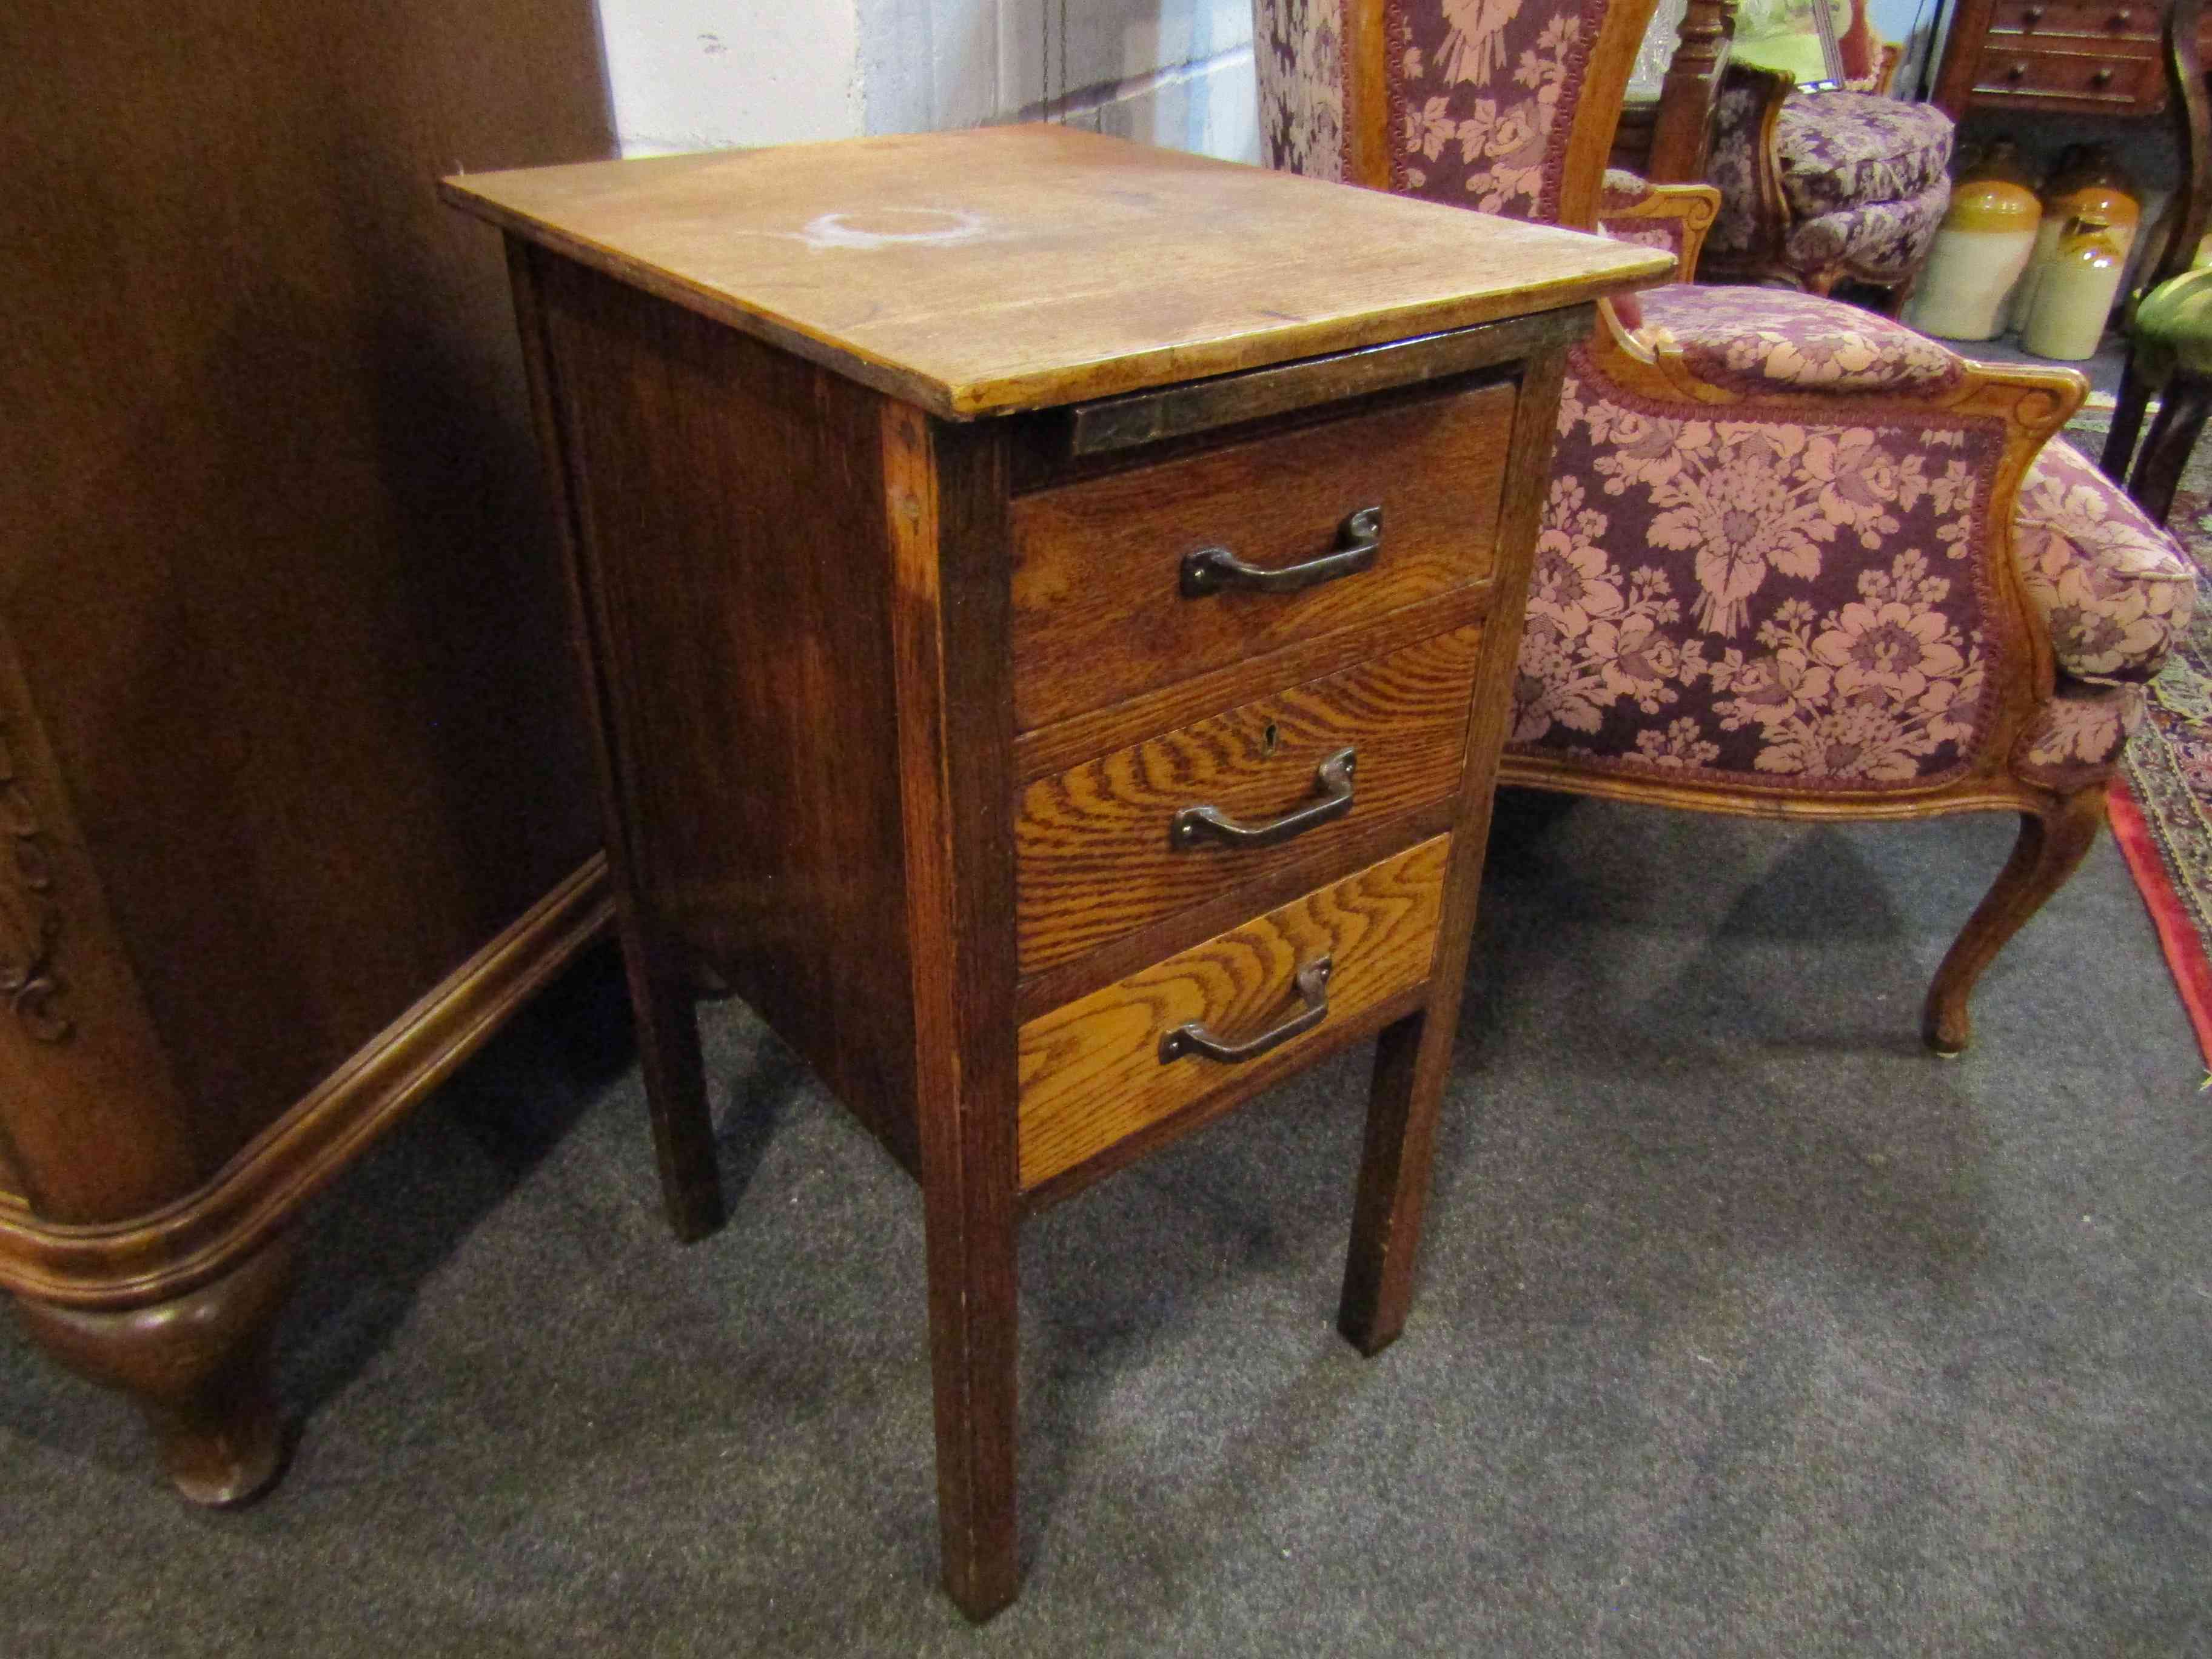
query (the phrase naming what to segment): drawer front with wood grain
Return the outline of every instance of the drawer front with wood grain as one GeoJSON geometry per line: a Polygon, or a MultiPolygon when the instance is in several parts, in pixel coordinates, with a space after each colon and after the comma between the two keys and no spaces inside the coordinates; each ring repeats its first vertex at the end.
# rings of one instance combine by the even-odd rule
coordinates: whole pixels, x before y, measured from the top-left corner
{"type": "Polygon", "coordinates": [[[1119,702],[1207,668],[1260,656],[1292,643],[1364,624],[1490,575],[1516,388],[1504,383],[1393,406],[1035,492],[1012,502],[1014,692],[1018,727],[1024,731],[1119,702]]]}
{"type": "Polygon", "coordinates": [[[1129,1139],[1229,1091],[1240,1095],[1334,1040],[1366,1012],[1425,982],[1434,955],[1450,836],[1443,835],[1418,845],[1022,1025],[1018,1042],[1018,1156],[1020,1187],[1027,1192],[1129,1139]]]}
{"type": "Polygon", "coordinates": [[[1018,934],[1022,972],[1032,973],[1299,860],[1322,856],[1396,816],[1454,797],[1458,788],[1482,628],[1469,625],[1032,781],[1022,793],[1017,814],[1018,934]]]}
{"type": "Polygon", "coordinates": [[[2114,4],[2077,3],[2066,0],[2001,0],[1992,11],[1989,33],[2008,46],[2027,44],[2017,36],[2052,37],[2077,41],[2085,39],[2136,40],[2154,43],[2160,39],[2162,19],[2158,7],[2143,3],[2114,4]]]}
{"type": "Polygon", "coordinates": [[[2156,101],[2163,88],[2161,65],[2154,55],[2129,55],[2117,50],[2069,52],[2010,49],[2001,38],[1992,38],[1983,49],[1973,86],[1975,98],[2061,111],[2076,109],[2128,112],[2156,101]]]}

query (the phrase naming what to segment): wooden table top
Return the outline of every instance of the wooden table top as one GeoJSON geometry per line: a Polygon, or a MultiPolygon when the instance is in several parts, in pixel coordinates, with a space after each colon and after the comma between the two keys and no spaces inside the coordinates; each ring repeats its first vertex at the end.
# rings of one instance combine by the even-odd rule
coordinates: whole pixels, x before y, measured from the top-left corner
{"type": "Polygon", "coordinates": [[[442,181],[445,198],[490,222],[949,418],[1045,407],[1372,344],[1561,307],[1663,278],[1672,262],[1653,250],[1054,126],[995,128],[464,175],[442,181]]]}

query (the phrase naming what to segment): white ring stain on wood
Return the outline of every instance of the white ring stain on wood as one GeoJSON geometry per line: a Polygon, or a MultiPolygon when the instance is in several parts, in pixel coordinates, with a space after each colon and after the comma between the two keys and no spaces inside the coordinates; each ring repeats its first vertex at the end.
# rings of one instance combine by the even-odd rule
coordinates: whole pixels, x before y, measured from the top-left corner
{"type": "Polygon", "coordinates": [[[861,216],[866,222],[854,223],[854,216],[842,212],[826,213],[809,221],[797,236],[816,251],[842,248],[869,250],[898,245],[954,243],[973,240],[984,234],[988,222],[982,215],[965,210],[925,208],[896,208],[874,207],[861,216]],[[914,221],[913,228],[881,228],[886,219],[897,225],[914,221]]]}

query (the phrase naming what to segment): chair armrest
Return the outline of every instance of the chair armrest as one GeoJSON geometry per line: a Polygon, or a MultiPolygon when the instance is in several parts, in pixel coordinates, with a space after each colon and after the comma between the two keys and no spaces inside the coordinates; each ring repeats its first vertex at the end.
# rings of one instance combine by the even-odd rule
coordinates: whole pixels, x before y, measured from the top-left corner
{"type": "Polygon", "coordinates": [[[1677,262],[1674,281],[1692,282],[1703,241],[1720,208],[1719,191],[1708,185],[1656,185],[1617,168],[1606,173],[1599,210],[1599,229],[1612,239],[1662,249],[1674,254],[1677,262]]]}

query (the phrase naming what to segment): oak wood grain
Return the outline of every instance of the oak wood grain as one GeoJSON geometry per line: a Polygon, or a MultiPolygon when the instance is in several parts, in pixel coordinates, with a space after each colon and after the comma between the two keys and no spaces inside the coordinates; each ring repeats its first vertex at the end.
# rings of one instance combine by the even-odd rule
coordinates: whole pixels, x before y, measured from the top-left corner
{"type": "Polygon", "coordinates": [[[853,565],[880,568],[887,557],[878,397],[868,390],[571,261],[534,253],[593,627],[596,672],[608,688],[601,714],[642,933],[658,956],[678,945],[699,954],[799,1052],[909,1170],[916,1159],[900,789],[895,756],[890,588],[882,580],[854,580],[853,565]]]}
{"type": "Polygon", "coordinates": [[[549,260],[529,245],[509,239],[507,251],[530,397],[556,520],[570,625],[570,641],[589,713],[590,750],[598,790],[605,859],[647,1100],[664,1212],[678,1239],[695,1243],[718,1229],[726,1216],[715,1154],[714,1126],[695,1004],[696,969],[675,941],[654,927],[640,895],[633,798],[611,735],[620,726],[617,704],[623,691],[605,671],[599,640],[608,623],[593,558],[586,544],[580,508],[583,488],[556,391],[557,372],[538,294],[539,270],[549,260]]]}
{"type": "MultiPolygon", "coordinates": [[[[1291,983],[1298,967],[1325,953],[1334,959],[1328,998],[1332,1018],[1340,1022],[1426,978],[1433,955],[1449,836],[1438,836],[1022,1026],[1018,1042],[1021,1186],[1031,1189],[1140,1130],[1239,1082],[1239,1069],[1194,1056],[1163,1064],[1158,1044],[1165,1031],[1194,1020],[1241,1040],[1280,1022],[1300,1006],[1291,983]]],[[[1328,1020],[1275,1051],[1285,1057],[1320,1046],[1334,1035],[1328,1020]]]]}
{"type": "Polygon", "coordinates": [[[1350,349],[1580,302],[1662,276],[1662,256],[1537,225],[1468,216],[1447,209],[1052,126],[1025,125],[449,178],[447,198],[507,228],[946,417],[1039,408],[1350,349]]]}
{"type": "Polygon", "coordinates": [[[1376,823],[1456,791],[1481,629],[1470,626],[1164,734],[1028,785],[1016,809],[1017,934],[1023,974],[1033,974],[1184,907],[1264,877],[1295,860],[1324,857],[1376,823]],[[1321,762],[1346,747],[1355,750],[1352,810],[1276,847],[1171,846],[1168,825],[1181,808],[1206,803],[1245,823],[1273,818],[1310,804],[1321,762]]]}
{"type": "Polygon", "coordinates": [[[941,1570],[946,1592],[970,1619],[984,1620],[1012,1601],[1018,1588],[1017,1486],[1016,1079],[1009,1025],[1016,971],[1009,917],[1014,893],[1006,807],[1012,793],[1012,727],[1005,564],[1005,450],[1000,431],[933,422],[908,406],[881,408],[882,489],[877,500],[885,542],[896,714],[892,738],[905,842],[904,921],[910,942],[909,1022],[925,1224],[941,1570]]]}
{"type": "Polygon", "coordinates": [[[1286,902],[1352,870],[1365,866],[1453,828],[1458,818],[1458,799],[1449,796],[1367,825],[1340,843],[1324,849],[1319,856],[1306,854],[1160,919],[1122,933],[1085,954],[1020,979],[1016,1000],[1017,1019],[1024,1023],[1239,924],[1254,915],[1286,902]]]}
{"type": "MultiPolygon", "coordinates": [[[[1373,1354],[1400,1334],[1410,1306],[1438,1116],[1451,1059],[1480,887],[1500,757],[1511,711],[1519,635],[1513,626],[1492,627],[1475,672],[1458,818],[1445,875],[1432,991],[1423,1008],[1383,1033],[1378,1041],[1339,1314],[1339,1329],[1363,1352],[1373,1354]]],[[[1530,362],[1523,379],[1509,455],[1496,600],[1501,619],[1522,617],[1543,509],[1567,350],[1558,347],[1530,362]]]]}
{"type": "Polygon", "coordinates": [[[1387,614],[1374,622],[1287,646],[1278,650],[1206,668],[1141,696],[1017,735],[1017,774],[1024,785],[1102,753],[1209,715],[1262,690],[1322,678],[1411,642],[1482,621],[1492,611],[1492,590],[1486,580],[1449,590],[1432,599],[1387,614]]]}
{"type": "Polygon", "coordinates": [[[1516,387],[1499,383],[1192,455],[1018,497],[1012,507],[1015,693],[1017,723],[1025,730],[1113,704],[1209,667],[1362,623],[1482,578],[1488,573],[1516,387]],[[1329,552],[1346,515],[1371,506],[1382,508],[1382,551],[1370,568],[1292,593],[1222,592],[1191,599],[1177,590],[1182,557],[1204,546],[1221,544],[1253,564],[1273,568],[1329,552]]]}

